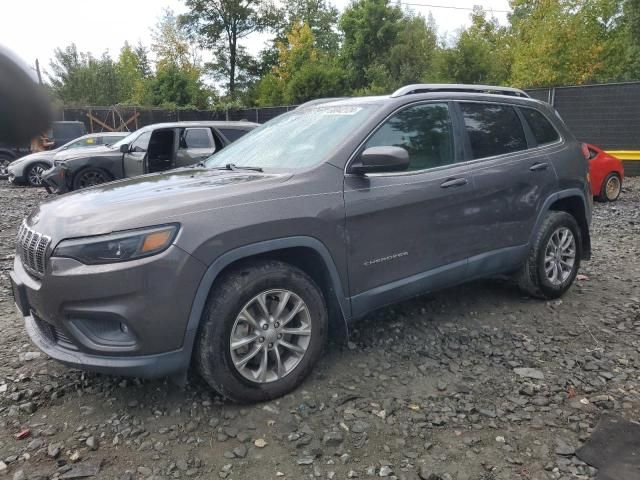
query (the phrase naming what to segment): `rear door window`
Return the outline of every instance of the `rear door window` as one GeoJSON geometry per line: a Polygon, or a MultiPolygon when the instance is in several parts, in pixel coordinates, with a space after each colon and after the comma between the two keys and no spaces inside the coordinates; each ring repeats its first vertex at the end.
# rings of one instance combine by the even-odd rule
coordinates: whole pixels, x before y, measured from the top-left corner
{"type": "Polygon", "coordinates": [[[180,148],[187,149],[209,149],[213,148],[211,134],[210,130],[206,128],[190,128],[185,130],[180,143],[180,148]]]}
{"type": "Polygon", "coordinates": [[[447,104],[424,104],[407,108],[390,117],[369,139],[365,144],[365,148],[377,146],[394,146],[401,147],[408,151],[410,161],[409,170],[422,170],[447,165],[454,163],[454,147],[451,121],[447,104]]]}
{"type": "Polygon", "coordinates": [[[531,130],[538,145],[541,145],[554,142],[560,138],[558,133],[549,120],[540,112],[534,109],[521,107],[520,110],[531,130]]]}
{"type": "Polygon", "coordinates": [[[465,129],[469,139],[473,159],[478,159],[516,152],[527,149],[527,143],[523,127],[515,110],[512,106],[484,103],[460,103],[460,108],[463,116],[465,129]]]}

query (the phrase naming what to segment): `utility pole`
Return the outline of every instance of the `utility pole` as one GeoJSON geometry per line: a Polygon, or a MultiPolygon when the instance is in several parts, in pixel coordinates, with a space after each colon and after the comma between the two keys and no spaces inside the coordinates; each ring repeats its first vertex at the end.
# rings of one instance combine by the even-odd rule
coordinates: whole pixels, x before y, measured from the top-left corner
{"type": "Polygon", "coordinates": [[[39,84],[42,85],[43,83],[40,69],[39,62],[39,61],[36,57],[35,64],[36,70],[38,78],[39,84]]]}

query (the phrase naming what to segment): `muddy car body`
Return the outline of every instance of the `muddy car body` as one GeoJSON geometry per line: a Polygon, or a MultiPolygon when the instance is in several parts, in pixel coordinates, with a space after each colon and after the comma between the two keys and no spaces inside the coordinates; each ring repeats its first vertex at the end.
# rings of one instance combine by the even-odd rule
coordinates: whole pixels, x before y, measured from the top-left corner
{"type": "Polygon", "coordinates": [[[513,275],[525,291],[540,298],[558,298],[572,285],[581,260],[590,256],[591,199],[586,159],[579,144],[548,105],[528,98],[521,91],[491,87],[417,85],[406,87],[389,96],[344,99],[304,106],[268,122],[197,167],[119,181],[43,202],[21,225],[12,279],[16,299],[32,340],[50,356],[71,365],[103,372],[144,376],[183,375],[193,359],[205,380],[223,395],[239,401],[256,401],[283,395],[301,382],[318,359],[329,329],[381,307],[429,291],[492,275],[513,275]]]}

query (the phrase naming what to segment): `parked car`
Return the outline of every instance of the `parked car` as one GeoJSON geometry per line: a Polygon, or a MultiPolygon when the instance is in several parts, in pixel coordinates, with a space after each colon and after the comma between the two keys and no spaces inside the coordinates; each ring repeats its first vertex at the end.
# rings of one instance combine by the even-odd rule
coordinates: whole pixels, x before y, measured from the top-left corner
{"type": "MultiPolygon", "coordinates": [[[[85,134],[86,130],[83,122],[71,121],[57,121],[52,123],[50,130],[46,135],[52,143],[51,149],[56,149],[85,134]]],[[[10,163],[30,153],[30,149],[29,145],[15,146],[4,144],[0,144],[0,178],[3,179],[9,177],[8,167],[10,163]]]]}
{"type": "Polygon", "coordinates": [[[591,182],[592,194],[599,200],[605,202],[611,202],[617,200],[622,190],[622,184],[624,177],[624,168],[622,163],[619,159],[595,146],[590,144],[585,144],[589,154],[589,167],[591,182]]]}
{"type": "Polygon", "coordinates": [[[49,191],[60,194],[96,185],[117,179],[136,176],[148,173],[155,173],[195,164],[204,160],[259,125],[251,122],[177,122],[150,125],[140,129],[113,145],[87,152],[66,152],[55,159],[54,167],[43,175],[45,186],[49,191]]]}
{"type": "Polygon", "coordinates": [[[128,132],[104,132],[85,135],[71,141],[55,149],[30,154],[16,160],[9,164],[7,169],[8,175],[8,179],[10,183],[21,184],[26,183],[33,186],[40,186],[42,183],[42,173],[47,170],[53,167],[54,160],[64,153],[71,152],[78,152],[82,151],[88,154],[87,149],[91,149],[99,146],[107,146],[124,138],[128,135],[128,132]]]}
{"type": "Polygon", "coordinates": [[[469,280],[496,275],[512,275],[526,294],[550,300],[565,294],[576,277],[581,261],[590,257],[591,194],[584,150],[548,104],[533,100],[520,90],[461,85],[410,85],[388,96],[353,98],[303,106],[267,122],[196,167],[118,181],[45,201],[20,226],[11,280],[15,297],[32,341],[52,358],[80,368],[121,375],[183,377],[192,360],[206,382],[224,396],[241,402],[266,400],[285,394],[302,382],[318,360],[330,330],[380,307],[469,280]]]}

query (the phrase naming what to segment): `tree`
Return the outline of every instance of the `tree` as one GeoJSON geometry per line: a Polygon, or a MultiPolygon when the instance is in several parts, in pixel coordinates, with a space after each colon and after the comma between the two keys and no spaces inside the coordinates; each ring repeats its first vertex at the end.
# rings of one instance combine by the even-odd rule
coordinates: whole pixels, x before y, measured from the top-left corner
{"type": "Polygon", "coordinates": [[[278,61],[272,72],[263,77],[257,88],[257,103],[261,105],[272,105],[280,103],[300,103],[314,98],[339,95],[344,91],[344,73],[326,54],[318,49],[311,27],[306,23],[298,23],[293,26],[286,36],[286,41],[277,43],[278,55],[278,61]]]}
{"type": "Polygon", "coordinates": [[[100,58],[94,58],[90,53],[79,53],[74,43],[63,49],[57,48],[54,52],[54,58],[50,64],[51,72],[49,76],[54,94],[66,104],[107,105],[118,103],[121,97],[120,92],[120,84],[115,63],[105,52],[100,58]]]}
{"type": "Polygon", "coordinates": [[[339,21],[339,25],[344,37],[341,53],[341,57],[344,67],[349,71],[351,86],[355,89],[367,88],[367,69],[376,63],[381,64],[393,46],[401,26],[402,12],[399,8],[390,4],[389,0],[355,0],[344,12],[339,21]]]}
{"type": "Polygon", "coordinates": [[[370,93],[386,93],[407,84],[420,82],[426,77],[430,75],[437,46],[437,37],[435,23],[431,17],[428,22],[424,17],[408,14],[399,21],[399,30],[397,36],[390,46],[387,54],[365,69],[365,75],[368,85],[364,91],[370,93]]]}
{"type": "Polygon", "coordinates": [[[327,0],[284,0],[282,8],[280,8],[276,17],[278,20],[276,25],[274,25],[276,33],[275,37],[274,44],[285,41],[287,33],[297,24],[307,24],[313,34],[315,41],[315,45],[318,50],[325,52],[335,52],[339,49],[340,37],[337,31],[338,11],[336,7],[327,2],[327,0]]]}
{"type": "Polygon", "coordinates": [[[240,41],[252,33],[264,30],[269,25],[273,23],[272,11],[269,4],[259,0],[186,0],[186,5],[191,11],[180,18],[181,24],[187,27],[193,37],[197,38],[201,46],[213,50],[215,61],[211,64],[214,74],[219,78],[224,77],[229,94],[233,98],[236,94],[237,67],[244,65],[239,64],[240,41]]]}
{"type": "Polygon", "coordinates": [[[477,6],[471,15],[471,24],[467,29],[460,32],[455,44],[452,48],[440,51],[436,77],[440,81],[476,84],[495,84],[500,85],[508,82],[512,64],[508,29],[500,26],[495,18],[487,19],[485,11],[477,6]]]}
{"type": "Polygon", "coordinates": [[[513,43],[513,62],[510,82],[519,86],[543,86],[581,84],[598,78],[604,70],[603,52],[605,52],[611,21],[616,9],[616,3],[609,0],[541,0],[534,2],[527,0],[512,0],[511,4],[514,12],[510,17],[514,38],[513,43]]]}
{"type": "Polygon", "coordinates": [[[140,45],[134,49],[126,41],[120,52],[116,66],[116,71],[118,78],[120,93],[120,102],[143,103],[145,98],[146,84],[151,74],[146,55],[146,49],[140,45]]]}
{"type": "Polygon", "coordinates": [[[148,85],[146,101],[151,104],[177,107],[192,106],[203,109],[208,107],[208,98],[210,94],[204,86],[201,79],[202,73],[199,56],[195,47],[171,10],[167,10],[154,30],[153,37],[152,50],[156,57],[156,70],[148,85]]]}

